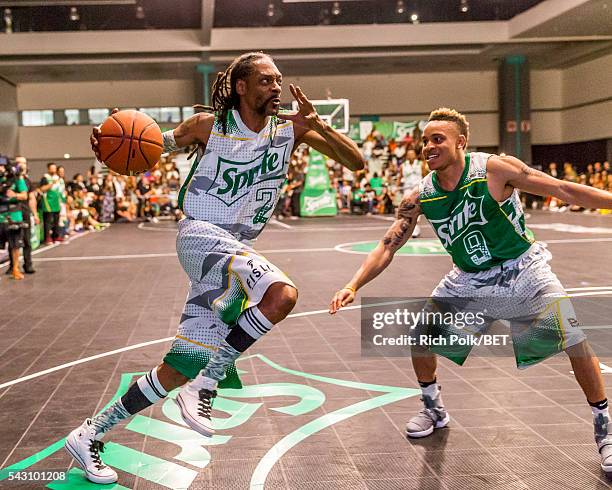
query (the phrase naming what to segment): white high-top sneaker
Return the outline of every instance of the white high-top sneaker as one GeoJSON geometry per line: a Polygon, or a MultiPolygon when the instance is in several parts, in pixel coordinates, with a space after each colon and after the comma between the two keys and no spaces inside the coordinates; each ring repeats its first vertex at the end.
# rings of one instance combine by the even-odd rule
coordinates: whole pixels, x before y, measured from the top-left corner
{"type": "Polygon", "coordinates": [[[75,460],[83,469],[88,480],[95,483],[108,484],[117,482],[118,476],[116,472],[102,462],[99,453],[103,451],[103,443],[95,438],[96,434],[95,429],[91,423],[91,419],[87,418],[82,425],[71,432],[66,439],[65,448],[75,460]]]}
{"type": "Polygon", "coordinates": [[[608,473],[612,473],[612,435],[609,431],[609,418],[602,414],[600,414],[596,417],[594,417],[594,425],[595,439],[601,458],[601,467],[604,472],[608,473]]]}
{"type": "Polygon", "coordinates": [[[204,436],[211,437],[215,432],[212,426],[211,417],[211,412],[214,398],[217,396],[217,382],[200,374],[192,381],[186,384],[180,391],[175,400],[180,409],[181,415],[186,424],[194,430],[204,436]]]}

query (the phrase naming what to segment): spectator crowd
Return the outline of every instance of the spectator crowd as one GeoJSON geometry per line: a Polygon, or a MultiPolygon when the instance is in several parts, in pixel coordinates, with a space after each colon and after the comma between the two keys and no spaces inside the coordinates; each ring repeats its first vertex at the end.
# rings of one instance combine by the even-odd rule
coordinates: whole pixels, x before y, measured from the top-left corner
{"type": "MultiPolygon", "coordinates": [[[[400,139],[385,139],[382,134],[374,129],[367,137],[361,145],[366,161],[366,167],[361,171],[354,173],[346,169],[332,160],[327,161],[330,183],[336,193],[337,206],[340,213],[347,214],[393,214],[404,194],[418,184],[421,178],[429,172],[426,162],[420,158],[422,147],[420,132],[416,129],[414,135],[407,135],[400,139]]],[[[612,191],[612,175],[610,175],[610,165],[607,161],[583,165],[566,162],[562,167],[553,162],[543,170],[556,178],[612,191]]],[[[308,149],[304,148],[292,157],[288,176],[279,205],[275,211],[278,219],[299,217],[299,195],[303,191],[308,164],[308,149]]],[[[528,207],[560,212],[569,211],[582,211],[587,213],[595,211],[572,206],[550,197],[542,198],[523,195],[524,202],[528,207]]]]}
{"type": "MultiPolygon", "coordinates": [[[[32,236],[31,226],[35,224],[41,227],[40,241],[47,245],[65,243],[72,237],[85,231],[100,231],[113,223],[143,221],[157,222],[162,215],[177,221],[183,216],[177,204],[180,187],[180,173],[172,159],[163,160],[151,171],[138,176],[125,176],[106,171],[98,173],[93,166],[85,175],[78,173],[70,179],[66,178],[64,166],[48,162],[46,172],[39,182],[33,181],[29,175],[26,158],[17,156],[15,163],[24,188],[15,189],[14,194],[19,201],[18,217],[20,229],[11,234],[11,240],[7,240],[10,249],[23,249],[24,273],[34,273],[31,256],[32,250],[32,236]]],[[[15,255],[9,253],[10,265],[5,272],[15,279],[23,279],[23,275],[18,265],[13,265],[15,255]]]]}
{"type": "MultiPolygon", "coordinates": [[[[181,182],[179,170],[171,157],[163,159],[153,170],[138,176],[123,176],[105,171],[99,172],[93,167],[85,174],[78,173],[68,180],[63,166],[49,163],[45,174],[38,183],[29,178],[26,158],[17,157],[16,162],[26,190],[15,188],[12,195],[19,196],[23,223],[22,238],[17,241],[12,234],[8,244],[23,250],[24,273],[34,273],[31,256],[32,249],[30,223],[41,226],[40,240],[46,244],[61,243],[84,231],[99,231],[115,222],[131,222],[143,220],[157,222],[162,215],[178,221],[183,216],[177,204],[181,182]]],[[[393,214],[405,193],[416,186],[429,170],[425,162],[419,158],[422,146],[418,127],[412,135],[408,134],[400,139],[386,139],[374,128],[361,145],[367,163],[363,170],[353,173],[332,160],[326,162],[331,188],[335,191],[338,210],[342,214],[393,214]]],[[[279,201],[274,213],[277,219],[297,219],[300,215],[300,195],[304,189],[309,160],[309,148],[303,145],[293,154],[279,201]]],[[[566,162],[562,166],[552,161],[545,169],[552,177],[612,191],[612,178],[609,161],[578,165],[566,162]]],[[[569,205],[551,197],[543,198],[524,196],[526,206],[555,212],[578,211],[588,213],[596,211],[569,205]]],[[[16,279],[24,278],[18,266],[13,266],[14,255],[8,254],[12,265],[5,271],[16,279]]],[[[0,239],[0,250],[5,246],[0,239]]]]}

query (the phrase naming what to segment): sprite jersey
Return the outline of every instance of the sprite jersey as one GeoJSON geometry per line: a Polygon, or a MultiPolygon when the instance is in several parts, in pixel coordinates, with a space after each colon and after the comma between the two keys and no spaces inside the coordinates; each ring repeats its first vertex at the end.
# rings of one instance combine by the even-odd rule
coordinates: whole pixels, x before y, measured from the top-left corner
{"type": "Polygon", "coordinates": [[[435,170],[427,175],[420,184],[419,195],[422,211],[435,230],[438,237],[458,268],[467,272],[476,272],[492,268],[509,259],[515,259],[526,251],[533,242],[533,235],[526,227],[518,190],[514,190],[509,198],[499,203],[489,194],[486,167],[490,154],[482,153],[471,153],[466,155],[465,169],[455,189],[447,192],[440,187],[435,170]]]}
{"type": "Polygon", "coordinates": [[[221,121],[216,117],[205,150],[199,152],[186,180],[179,193],[179,204],[188,218],[209,222],[229,232],[241,241],[255,239],[272,215],[280,195],[280,190],[285,179],[294,142],[293,124],[270,116],[267,126],[258,133],[253,132],[243,123],[237,110],[230,110],[227,121],[227,133],[223,134],[221,121]]]}

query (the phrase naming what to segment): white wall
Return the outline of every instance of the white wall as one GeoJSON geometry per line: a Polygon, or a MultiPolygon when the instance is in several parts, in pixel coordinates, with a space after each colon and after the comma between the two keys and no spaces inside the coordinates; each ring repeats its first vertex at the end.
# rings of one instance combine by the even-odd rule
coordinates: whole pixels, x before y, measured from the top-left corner
{"type": "Polygon", "coordinates": [[[563,136],[562,129],[563,85],[562,70],[543,70],[537,71],[533,70],[530,75],[531,118],[532,124],[532,144],[540,145],[543,144],[557,144],[562,141],[563,136]]]}
{"type": "Polygon", "coordinates": [[[600,99],[612,97],[612,54],[578,65],[574,66],[563,71],[563,102],[564,106],[568,106],[592,101],[600,99]]]}
{"type": "Polygon", "coordinates": [[[89,140],[91,132],[91,127],[87,126],[52,126],[48,127],[19,127],[19,153],[25,156],[30,160],[56,160],[63,159],[64,154],[68,153],[73,157],[79,158],[92,156],[89,140]]]}
{"type": "Polygon", "coordinates": [[[564,107],[572,106],[580,104],[589,104],[563,111],[563,142],[572,142],[608,138],[612,138],[612,100],[605,101],[604,99],[612,99],[612,54],[563,70],[563,103],[564,107]],[[587,103],[599,100],[602,102],[592,104],[587,103]]]}
{"type": "MultiPolygon", "coordinates": [[[[330,91],[333,97],[350,99],[351,115],[379,115],[383,120],[396,118],[405,120],[426,118],[432,109],[442,106],[450,106],[466,113],[471,125],[471,144],[475,146],[497,146],[498,140],[497,71],[465,72],[434,73],[308,76],[286,79],[284,83],[298,83],[311,99],[325,98],[330,91]]],[[[612,96],[612,54],[565,70],[531,71],[532,144],[555,144],[612,137],[612,109],[610,101],[576,108],[567,107],[612,96]]],[[[69,83],[23,84],[18,87],[18,105],[20,110],[54,108],[177,106],[190,105],[194,99],[195,89],[193,80],[161,80],[157,81],[78,82],[69,83]]],[[[60,159],[66,152],[77,158],[90,158],[90,150],[88,141],[89,127],[69,127],[19,128],[19,152],[36,159],[60,159]]],[[[283,101],[290,101],[289,90],[284,90],[283,101]]],[[[7,137],[0,134],[0,140],[7,137]]]]}
{"type": "Polygon", "coordinates": [[[0,154],[4,154],[12,157],[16,155],[17,151],[18,135],[18,119],[17,88],[1,79],[0,80],[0,154]]]}
{"type": "Polygon", "coordinates": [[[20,84],[18,88],[18,102],[20,110],[50,109],[111,107],[139,107],[180,106],[193,104],[194,98],[194,80],[153,80],[141,81],[127,80],[125,81],[42,83],[20,84]]]}

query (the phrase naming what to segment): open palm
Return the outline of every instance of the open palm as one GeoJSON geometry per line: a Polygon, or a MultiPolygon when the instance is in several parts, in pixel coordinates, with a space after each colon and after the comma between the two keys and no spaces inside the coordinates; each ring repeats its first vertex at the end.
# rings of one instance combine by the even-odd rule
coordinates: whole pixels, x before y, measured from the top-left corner
{"type": "Polygon", "coordinates": [[[308,99],[302,91],[299,86],[295,86],[291,83],[289,86],[292,94],[298,104],[298,111],[291,113],[283,113],[278,115],[284,119],[291,120],[294,124],[315,130],[321,125],[322,121],[312,103],[308,99]]]}

